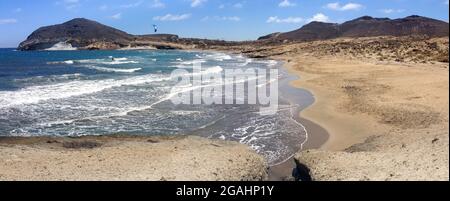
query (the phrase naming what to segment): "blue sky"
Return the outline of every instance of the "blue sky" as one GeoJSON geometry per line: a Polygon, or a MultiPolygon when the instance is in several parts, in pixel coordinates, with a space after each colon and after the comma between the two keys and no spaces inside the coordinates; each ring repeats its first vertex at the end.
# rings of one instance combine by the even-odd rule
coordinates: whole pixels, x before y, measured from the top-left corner
{"type": "Polygon", "coordinates": [[[448,22],[449,17],[448,0],[32,0],[0,0],[0,47],[15,47],[33,31],[42,26],[61,23],[76,17],[82,17],[95,20],[110,26],[116,27],[132,34],[143,34],[153,32],[152,24],[158,24],[160,32],[177,34],[183,37],[191,37],[232,40],[250,40],[269,33],[296,29],[313,20],[332,22],[341,22],[365,15],[395,18],[416,14],[443,20],[448,22]]]}

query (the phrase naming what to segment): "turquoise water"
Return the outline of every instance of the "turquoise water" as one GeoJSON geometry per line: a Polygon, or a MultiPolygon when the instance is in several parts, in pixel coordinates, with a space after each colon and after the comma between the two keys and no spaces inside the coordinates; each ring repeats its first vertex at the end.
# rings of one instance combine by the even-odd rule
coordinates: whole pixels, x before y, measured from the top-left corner
{"type": "MultiPolygon", "coordinates": [[[[272,165],[283,161],[299,150],[306,139],[306,131],[300,123],[294,120],[292,111],[298,111],[299,107],[305,107],[312,101],[307,98],[303,106],[280,97],[280,110],[276,115],[262,116],[258,113],[260,105],[173,105],[169,99],[171,90],[176,83],[169,78],[174,69],[191,69],[193,61],[201,61],[204,71],[232,68],[279,68],[280,63],[274,61],[254,60],[238,55],[210,52],[164,51],[56,51],[22,52],[11,49],[0,49],[0,136],[71,136],[125,134],[142,135],[198,135],[210,138],[237,141],[248,145],[266,157],[272,165]]],[[[286,83],[291,78],[282,74],[279,81],[286,83]]],[[[310,96],[303,91],[298,91],[299,96],[310,96]]]]}

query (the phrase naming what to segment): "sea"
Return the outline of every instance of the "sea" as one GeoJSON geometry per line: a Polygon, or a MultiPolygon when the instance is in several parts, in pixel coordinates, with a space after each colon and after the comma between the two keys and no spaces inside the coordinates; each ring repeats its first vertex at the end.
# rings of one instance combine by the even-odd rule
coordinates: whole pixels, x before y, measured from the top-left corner
{"type": "Polygon", "coordinates": [[[299,112],[313,103],[315,99],[308,91],[292,87],[288,84],[297,78],[283,70],[281,61],[250,59],[242,55],[203,51],[151,50],[78,51],[17,51],[13,49],[0,49],[0,136],[19,136],[24,137],[47,136],[66,136],[73,137],[91,135],[142,135],[146,136],[161,135],[194,135],[212,139],[236,141],[247,145],[266,158],[269,164],[274,165],[282,163],[299,151],[308,139],[308,132],[298,117],[299,112]],[[279,104],[278,111],[270,115],[264,115],[259,112],[260,105],[220,105],[192,104],[176,105],[169,99],[174,96],[173,89],[177,82],[170,78],[173,71],[179,69],[185,69],[190,72],[194,62],[202,63],[202,73],[223,71],[227,69],[279,69],[279,104]]]}

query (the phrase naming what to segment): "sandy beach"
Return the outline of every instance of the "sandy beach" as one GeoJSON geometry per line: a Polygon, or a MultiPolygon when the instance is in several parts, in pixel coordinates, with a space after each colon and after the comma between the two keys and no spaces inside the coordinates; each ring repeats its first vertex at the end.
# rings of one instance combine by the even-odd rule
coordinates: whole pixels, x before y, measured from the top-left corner
{"type": "Polygon", "coordinates": [[[303,78],[294,84],[299,87],[303,87],[311,91],[317,97],[314,105],[303,112],[302,116],[324,127],[330,134],[329,140],[319,149],[299,153],[295,158],[309,167],[315,180],[448,180],[448,99],[448,64],[418,64],[374,62],[361,60],[350,60],[338,57],[316,58],[301,56],[294,57],[286,56],[285,60],[292,60],[287,67],[294,73],[298,73],[303,78]]]}
{"type": "Polygon", "coordinates": [[[448,124],[449,118],[449,65],[442,60],[442,55],[448,55],[448,37],[423,40],[419,38],[389,38],[342,39],[305,43],[258,46],[253,45],[229,46],[209,46],[207,50],[231,52],[258,58],[268,58],[283,61],[288,71],[301,79],[291,82],[292,86],[308,90],[314,95],[315,103],[298,115],[298,120],[304,124],[309,134],[304,150],[283,164],[268,168],[264,159],[245,146],[230,142],[209,140],[193,137],[170,139],[136,138],[123,137],[119,138],[89,137],[87,141],[100,141],[100,145],[84,142],[86,138],[70,139],[60,138],[55,141],[43,138],[32,138],[26,139],[4,138],[0,140],[0,169],[4,170],[0,175],[0,180],[226,180],[293,180],[291,173],[299,164],[307,167],[307,172],[301,172],[318,181],[354,180],[358,181],[411,180],[449,180],[448,124]],[[393,45],[384,47],[369,45],[374,42],[393,45]],[[425,51],[419,52],[411,50],[410,45],[425,51]]]}
{"type": "Polygon", "coordinates": [[[345,38],[330,40],[280,45],[270,45],[258,47],[244,46],[231,48],[213,47],[218,50],[229,50],[257,58],[268,58],[286,61],[285,67],[292,73],[301,78],[291,84],[297,87],[304,88],[314,94],[315,103],[302,112],[301,116],[326,130],[329,135],[325,141],[320,140],[322,134],[316,135],[314,130],[310,131],[309,141],[314,145],[309,147],[307,151],[299,152],[294,159],[308,167],[313,180],[335,181],[340,180],[449,180],[448,161],[448,125],[449,85],[448,38],[394,37],[369,37],[355,39],[345,38]]]}

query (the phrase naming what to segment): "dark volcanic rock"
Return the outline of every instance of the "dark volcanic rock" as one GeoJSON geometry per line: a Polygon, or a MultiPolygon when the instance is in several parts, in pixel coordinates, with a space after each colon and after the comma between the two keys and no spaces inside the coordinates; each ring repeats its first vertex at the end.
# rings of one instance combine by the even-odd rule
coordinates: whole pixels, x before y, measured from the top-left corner
{"type": "Polygon", "coordinates": [[[85,48],[93,44],[105,43],[104,47],[110,47],[110,48],[126,46],[130,41],[134,40],[134,36],[114,28],[103,25],[97,22],[81,18],[77,18],[62,24],[44,27],[40,28],[32,33],[27,39],[19,45],[18,49],[23,50],[39,50],[49,48],[60,42],[65,42],[72,45],[74,47],[85,48]]]}
{"type": "Polygon", "coordinates": [[[138,36],[142,39],[153,40],[159,40],[166,41],[175,42],[179,40],[179,36],[178,35],[170,34],[151,34],[147,35],[142,35],[138,36]]]}
{"type": "Polygon", "coordinates": [[[362,37],[385,36],[397,36],[420,35],[425,35],[431,37],[444,37],[449,35],[449,23],[429,18],[414,15],[408,17],[399,19],[379,18],[374,18],[369,16],[365,16],[340,24],[313,22],[304,26],[300,29],[289,32],[279,34],[273,34],[259,38],[262,40],[285,40],[308,41],[339,38],[340,37],[362,37]]]}
{"type": "Polygon", "coordinates": [[[339,36],[339,25],[337,24],[330,23],[316,22],[312,22],[299,29],[294,31],[281,34],[279,37],[283,39],[287,39],[291,40],[295,39],[299,39],[308,41],[313,40],[321,40],[335,38],[339,36]]]}
{"type": "Polygon", "coordinates": [[[274,33],[264,36],[258,38],[258,40],[263,40],[277,37],[281,34],[283,34],[281,32],[278,32],[274,33]]]}

